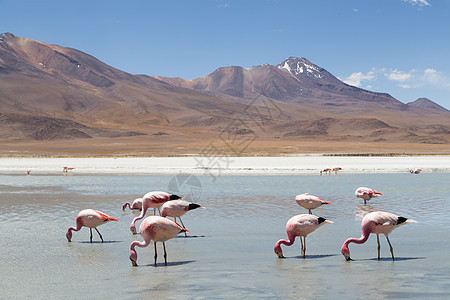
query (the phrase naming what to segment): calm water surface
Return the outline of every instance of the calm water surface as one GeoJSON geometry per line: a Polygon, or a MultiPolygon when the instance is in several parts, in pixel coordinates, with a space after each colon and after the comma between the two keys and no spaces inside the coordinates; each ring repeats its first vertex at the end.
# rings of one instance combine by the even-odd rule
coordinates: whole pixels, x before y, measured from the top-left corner
{"type": "Polygon", "coordinates": [[[196,177],[148,176],[34,176],[0,175],[0,245],[1,251],[0,298],[18,299],[79,298],[147,299],[151,298],[188,299],[256,298],[269,299],[317,299],[356,298],[384,299],[393,298],[446,299],[450,297],[449,273],[450,265],[450,224],[448,220],[450,199],[450,173],[422,173],[418,175],[404,174],[344,174],[328,176],[305,175],[295,176],[203,176],[196,177]],[[206,210],[194,210],[183,217],[183,222],[192,233],[188,238],[180,237],[166,242],[169,265],[165,266],[161,255],[155,268],[153,264],[153,247],[138,248],[138,268],[132,267],[128,258],[130,242],[141,237],[130,235],[129,224],[135,215],[128,210],[123,213],[121,204],[153,190],[163,190],[177,193],[206,207],[206,210]],[[285,225],[289,217],[306,212],[294,202],[295,195],[310,192],[334,204],[316,209],[315,214],[333,220],[334,224],[323,226],[307,238],[307,259],[300,258],[300,244],[298,240],[293,246],[283,248],[286,259],[278,259],[273,252],[274,243],[281,238],[286,238],[285,225]],[[378,262],[375,235],[362,245],[351,244],[350,249],[354,261],[346,262],[340,252],[340,247],[347,237],[360,237],[360,215],[372,210],[388,211],[419,221],[396,229],[390,236],[397,260],[392,263],[386,239],[381,236],[382,260],[378,262]],[[118,218],[120,222],[112,222],[98,227],[106,242],[102,244],[94,231],[94,243],[89,243],[89,230],[85,228],[74,233],[72,243],[68,243],[65,237],[66,228],[75,225],[76,214],[84,208],[94,208],[118,218]],[[368,186],[380,191],[384,194],[364,206],[353,194],[358,186],[368,186]]]}

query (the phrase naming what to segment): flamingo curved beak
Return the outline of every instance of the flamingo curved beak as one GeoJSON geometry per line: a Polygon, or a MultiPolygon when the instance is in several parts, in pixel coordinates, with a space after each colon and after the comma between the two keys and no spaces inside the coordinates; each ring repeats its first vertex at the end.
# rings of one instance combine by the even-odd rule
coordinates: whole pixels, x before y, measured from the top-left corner
{"type": "Polygon", "coordinates": [[[68,242],[71,242],[71,238],[67,237],[68,242]]]}
{"type": "Polygon", "coordinates": [[[136,261],[132,260],[131,259],[132,265],[133,267],[137,267],[138,266],[136,261]]]}
{"type": "Polygon", "coordinates": [[[282,253],[277,253],[278,258],[285,258],[282,253]]]}
{"type": "Polygon", "coordinates": [[[349,255],[343,254],[347,262],[348,261],[353,261],[353,259],[351,259],[349,255]]]}

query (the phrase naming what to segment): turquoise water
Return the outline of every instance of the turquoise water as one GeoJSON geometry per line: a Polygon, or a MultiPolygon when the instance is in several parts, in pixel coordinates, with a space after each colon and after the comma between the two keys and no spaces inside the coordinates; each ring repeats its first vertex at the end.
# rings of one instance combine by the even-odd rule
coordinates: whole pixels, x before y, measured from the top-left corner
{"type": "Polygon", "coordinates": [[[344,174],[328,176],[307,175],[293,176],[180,176],[176,178],[172,176],[36,176],[0,175],[0,246],[1,250],[0,298],[21,299],[84,298],[142,299],[146,298],[191,299],[254,298],[269,299],[316,299],[357,298],[384,299],[390,298],[449,299],[448,271],[450,267],[450,223],[448,219],[450,200],[450,173],[423,173],[416,175],[398,174],[344,174]],[[182,219],[191,234],[189,238],[182,236],[166,242],[169,265],[164,266],[160,244],[157,267],[153,266],[153,246],[137,250],[139,267],[132,267],[128,257],[130,243],[141,236],[131,236],[129,225],[135,214],[129,210],[122,212],[122,204],[153,190],[162,190],[177,193],[208,208],[189,212],[182,219]],[[277,239],[286,238],[285,223],[291,216],[306,212],[294,202],[295,195],[308,192],[333,203],[315,210],[315,214],[336,222],[321,227],[307,238],[307,259],[300,258],[300,244],[298,240],[292,247],[283,247],[285,259],[278,259],[272,250],[277,239]],[[390,236],[397,260],[392,262],[385,237],[380,237],[382,260],[378,262],[375,235],[362,245],[350,244],[353,261],[346,262],[339,250],[346,237],[360,237],[360,215],[373,210],[387,211],[419,221],[396,229],[390,236]],[[94,231],[94,243],[89,243],[89,230],[85,228],[74,233],[72,243],[68,243],[65,237],[66,228],[75,225],[76,213],[85,208],[97,209],[119,219],[120,223],[112,222],[98,227],[106,243],[101,243],[94,231]],[[358,186],[370,186],[384,194],[365,205],[353,195],[358,186]]]}

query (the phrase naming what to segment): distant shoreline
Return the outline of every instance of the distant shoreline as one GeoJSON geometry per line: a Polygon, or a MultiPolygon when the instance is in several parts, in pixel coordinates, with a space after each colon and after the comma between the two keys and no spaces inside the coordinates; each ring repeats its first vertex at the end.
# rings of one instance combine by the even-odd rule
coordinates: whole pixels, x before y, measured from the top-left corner
{"type": "Polygon", "coordinates": [[[28,154],[24,155],[20,154],[0,154],[0,159],[5,158],[131,158],[136,157],[140,158],[153,157],[161,158],[182,157],[305,157],[312,156],[335,157],[404,157],[427,156],[450,156],[450,153],[379,153],[373,152],[375,153],[299,153],[297,154],[293,153],[285,154],[287,153],[273,154],[253,154],[231,155],[213,155],[191,154],[182,154],[160,155],[156,154],[152,155],[148,154],[118,154],[116,155],[110,154],[77,155],[73,154],[62,155],[40,154],[28,154]]]}
{"type": "Polygon", "coordinates": [[[198,176],[205,175],[215,177],[222,175],[287,175],[314,174],[319,175],[322,169],[340,167],[342,169],[336,174],[367,173],[409,173],[409,169],[421,168],[423,173],[438,172],[450,172],[450,155],[406,155],[390,156],[382,155],[378,156],[366,155],[357,156],[341,155],[329,155],[312,154],[306,155],[269,157],[255,156],[251,157],[213,156],[173,156],[169,157],[129,156],[74,157],[0,157],[0,174],[20,174],[25,175],[29,168],[31,175],[56,175],[60,174],[87,175],[103,174],[120,175],[169,175],[186,174],[198,176]],[[65,165],[74,168],[67,173],[62,172],[65,165]]]}

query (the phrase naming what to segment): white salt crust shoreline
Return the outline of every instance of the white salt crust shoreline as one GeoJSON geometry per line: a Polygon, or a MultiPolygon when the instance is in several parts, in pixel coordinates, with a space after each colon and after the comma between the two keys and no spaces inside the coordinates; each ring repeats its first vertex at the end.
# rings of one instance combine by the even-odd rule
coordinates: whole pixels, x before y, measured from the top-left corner
{"type": "Polygon", "coordinates": [[[409,172],[410,169],[421,168],[423,173],[430,172],[450,172],[450,156],[403,156],[399,157],[371,156],[335,156],[306,155],[291,157],[125,157],[61,158],[0,158],[0,174],[26,174],[27,169],[31,170],[31,175],[41,174],[46,175],[63,173],[63,166],[69,166],[75,168],[68,173],[84,175],[102,174],[133,175],[170,175],[182,173],[198,175],[251,175],[319,174],[320,170],[327,168],[342,167],[341,173],[396,173],[409,172]]]}

